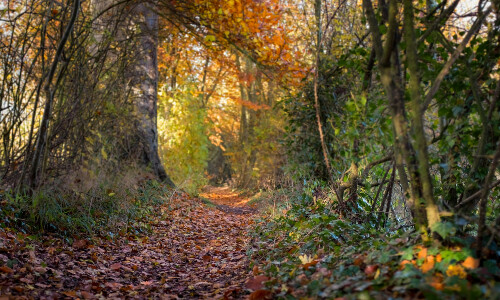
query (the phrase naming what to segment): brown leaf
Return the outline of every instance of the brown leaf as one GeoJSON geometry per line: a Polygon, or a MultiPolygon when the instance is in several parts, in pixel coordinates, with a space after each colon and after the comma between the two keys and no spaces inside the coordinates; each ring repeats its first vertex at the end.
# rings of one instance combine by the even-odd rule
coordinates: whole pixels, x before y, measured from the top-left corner
{"type": "Polygon", "coordinates": [[[61,293],[69,297],[73,297],[76,298],[77,296],[76,291],[65,291],[67,292],[63,292],[61,293]]]}
{"type": "Polygon", "coordinates": [[[119,263],[114,263],[116,264],[112,264],[110,267],[110,269],[116,271],[121,269],[122,267],[123,266],[119,263]]]}
{"type": "Polygon", "coordinates": [[[82,291],[80,292],[83,298],[86,299],[92,299],[96,297],[92,294],[86,291],[82,291]]]}
{"type": "Polygon", "coordinates": [[[272,299],[272,294],[270,291],[261,289],[255,291],[250,294],[248,299],[251,300],[263,300],[272,299]]]}
{"type": "Polygon", "coordinates": [[[0,266],[0,271],[6,273],[12,273],[14,272],[13,269],[9,268],[11,267],[6,266],[2,266],[1,268],[0,266]]]}
{"type": "Polygon", "coordinates": [[[76,249],[83,249],[87,247],[87,241],[85,240],[77,240],[73,243],[72,247],[76,249]]]}
{"type": "Polygon", "coordinates": [[[306,270],[308,270],[311,266],[315,266],[319,261],[318,260],[314,260],[310,262],[303,265],[303,268],[306,270]]]}
{"type": "Polygon", "coordinates": [[[216,283],[212,286],[216,289],[219,289],[225,286],[224,285],[223,283],[216,283]]]}
{"type": "Polygon", "coordinates": [[[378,267],[377,265],[369,265],[365,267],[364,273],[369,276],[373,275],[376,271],[377,271],[378,267]]]}
{"type": "Polygon", "coordinates": [[[104,285],[107,287],[114,289],[118,289],[123,286],[122,284],[115,282],[108,282],[104,285]]]}
{"type": "Polygon", "coordinates": [[[266,276],[262,275],[259,275],[248,280],[246,284],[245,285],[247,288],[255,291],[263,288],[264,287],[263,283],[269,280],[270,278],[266,276]]]}
{"type": "Polygon", "coordinates": [[[353,264],[357,266],[359,266],[363,264],[363,258],[360,256],[359,256],[354,260],[353,264]]]}
{"type": "Polygon", "coordinates": [[[257,265],[256,264],[253,268],[252,273],[255,277],[256,276],[260,273],[259,269],[257,265]]]}
{"type": "Polygon", "coordinates": [[[211,256],[209,255],[204,255],[202,258],[203,261],[205,262],[209,262],[211,260],[211,256]]]}
{"type": "Polygon", "coordinates": [[[33,282],[33,280],[29,278],[24,277],[26,278],[21,278],[20,281],[27,284],[32,284],[33,282]]]}
{"type": "Polygon", "coordinates": [[[41,274],[45,274],[47,270],[46,269],[46,268],[40,266],[38,267],[34,267],[33,269],[34,271],[39,273],[41,274]]]}

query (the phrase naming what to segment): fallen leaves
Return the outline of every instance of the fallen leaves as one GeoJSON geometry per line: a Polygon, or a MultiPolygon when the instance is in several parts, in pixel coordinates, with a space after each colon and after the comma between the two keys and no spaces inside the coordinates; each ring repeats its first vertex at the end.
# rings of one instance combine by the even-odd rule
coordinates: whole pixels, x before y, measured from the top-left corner
{"type": "Polygon", "coordinates": [[[247,241],[246,232],[248,226],[252,223],[248,208],[237,207],[238,211],[233,211],[227,199],[220,195],[217,197],[225,199],[226,209],[223,211],[203,205],[200,200],[192,198],[185,194],[179,194],[168,203],[159,207],[146,219],[137,221],[138,224],[146,224],[152,229],[149,234],[140,234],[122,233],[112,240],[95,237],[90,241],[79,238],[69,245],[59,238],[48,235],[41,236],[41,241],[32,242],[28,245],[24,238],[0,228],[5,255],[0,256],[0,287],[3,295],[9,295],[14,297],[25,296],[29,298],[62,298],[67,297],[84,299],[107,298],[133,298],[139,295],[149,298],[159,298],[165,295],[176,295],[186,298],[213,298],[217,296],[228,299],[241,298],[245,282],[249,275],[247,267],[246,246],[247,241]]]}
{"type": "Polygon", "coordinates": [[[73,243],[72,247],[79,250],[83,249],[87,247],[88,243],[86,240],[77,240],[73,243]]]}
{"type": "Polygon", "coordinates": [[[250,294],[248,299],[251,300],[263,300],[272,299],[272,294],[270,291],[266,290],[256,290],[250,294]]]}
{"type": "Polygon", "coordinates": [[[266,276],[262,275],[259,275],[249,279],[245,285],[245,287],[251,290],[255,290],[254,291],[262,289],[264,286],[264,282],[269,281],[270,278],[266,276]]]}
{"type": "Polygon", "coordinates": [[[110,267],[111,270],[116,271],[121,269],[122,267],[123,266],[119,263],[114,263],[116,264],[112,264],[110,267]]]}

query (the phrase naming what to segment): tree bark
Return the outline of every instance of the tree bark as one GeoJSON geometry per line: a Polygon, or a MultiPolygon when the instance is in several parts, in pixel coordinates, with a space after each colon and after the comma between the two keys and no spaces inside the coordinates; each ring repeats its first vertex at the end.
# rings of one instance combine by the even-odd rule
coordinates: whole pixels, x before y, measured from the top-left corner
{"type": "Polygon", "coordinates": [[[397,170],[408,204],[411,209],[416,226],[425,236],[427,224],[427,219],[424,200],[422,196],[422,184],[418,172],[416,157],[415,151],[410,142],[409,135],[410,128],[408,123],[404,99],[404,90],[397,46],[398,42],[398,37],[397,30],[399,25],[397,20],[398,6],[396,0],[390,0],[388,16],[388,32],[384,44],[382,41],[382,35],[379,29],[379,25],[372,5],[371,0],[363,0],[363,5],[367,18],[372,36],[373,45],[376,54],[381,75],[381,80],[387,95],[392,117],[394,137],[395,138],[394,149],[397,170]],[[408,177],[404,166],[405,162],[409,172],[408,177]]]}
{"type": "Polygon", "coordinates": [[[132,101],[134,105],[136,116],[135,124],[136,134],[139,139],[140,162],[145,165],[151,168],[154,174],[161,180],[173,187],[174,184],[167,175],[158,155],[157,107],[158,77],[158,61],[157,57],[158,43],[158,15],[151,6],[145,3],[141,3],[132,9],[131,13],[137,20],[137,25],[140,32],[137,43],[137,48],[136,59],[131,67],[132,71],[129,83],[132,91],[132,101]]]}
{"type": "MultiPolygon", "coordinates": [[[[116,0],[106,0],[105,4],[100,1],[95,1],[94,8],[100,11],[104,11],[115,5],[125,5],[125,20],[120,20],[120,29],[114,38],[119,39],[127,39],[132,36],[128,68],[124,76],[127,91],[130,91],[128,100],[132,104],[133,130],[129,135],[134,139],[130,150],[126,158],[136,160],[140,165],[150,168],[156,177],[171,187],[176,186],[167,175],[158,155],[158,133],[157,124],[158,60],[157,56],[158,48],[158,34],[159,18],[154,6],[154,2],[146,2],[140,1],[121,4],[116,0]]],[[[109,11],[101,16],[101,18],[112,18],[113,12],[109,11]]]]}
{"type": "Polygon", "coordinates": [[[421,90],[420,83],[420,78],[417,53],[417,48],[414,22],[413,5],[411,0],[404,0],[404,35],[407,46],[407,65],[410,77],[409,82],[409,90],[412,107],[412,119],[414,142],[416,150],[417,166],[422,192],[425,204],[428,226],[432,228],[434,224],[440,221],[439,211],[434,199],[433,192],[432,179],[431,179],[426,137],[425,137],[423,117],[425,110],[422,106],[421,90]]]}

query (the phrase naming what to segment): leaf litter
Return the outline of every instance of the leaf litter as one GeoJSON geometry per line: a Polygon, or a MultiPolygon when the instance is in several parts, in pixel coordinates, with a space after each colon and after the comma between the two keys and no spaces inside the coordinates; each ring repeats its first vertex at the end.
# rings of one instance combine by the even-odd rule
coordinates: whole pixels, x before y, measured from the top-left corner
{"type": "Polygon", "coordinates": [[[245,206],[237,194],[231,194],[228,189],[214,189],[203,195],[216,205],[204,205],[199,198],[194,198],[184,193],[177,193],[168,203],[157,206],[149,217],[142,221],[150,227],[148,233],[132,233],[128,230],[112,239],[108,237],[94,237],[90,239],[75,239],[71,244],[56,235],[46,234],[34,238],[7,228],[0,229],[0,297],[27,298],[71,298],[90,299],[109,298],[216,299],[240,299],[248,293],[245,284],[251,275],[246,251],[249,240],[247,230],[252,224],[254,210],[245,206]]]}

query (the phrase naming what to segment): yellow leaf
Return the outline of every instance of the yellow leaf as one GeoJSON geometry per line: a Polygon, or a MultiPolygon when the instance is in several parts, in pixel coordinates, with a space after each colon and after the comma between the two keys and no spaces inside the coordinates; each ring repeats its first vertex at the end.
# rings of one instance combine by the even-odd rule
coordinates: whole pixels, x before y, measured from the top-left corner
{"type": "Polygon", "coordinates": [[[302,264],[312,263],[311,262],[313,261],[313,257],[306,254],[302,255],[300,255],[299,258],[300,259],[302,264]]]}
{"type": "Polygon", "coordinates": [[[467,275],[467,274],[464,269],[461,265],[450,265],[447,270],[446,273],[446,275],[450,277],[455,276],[457,276],[461,278],[465,278],[467,275]]]}

